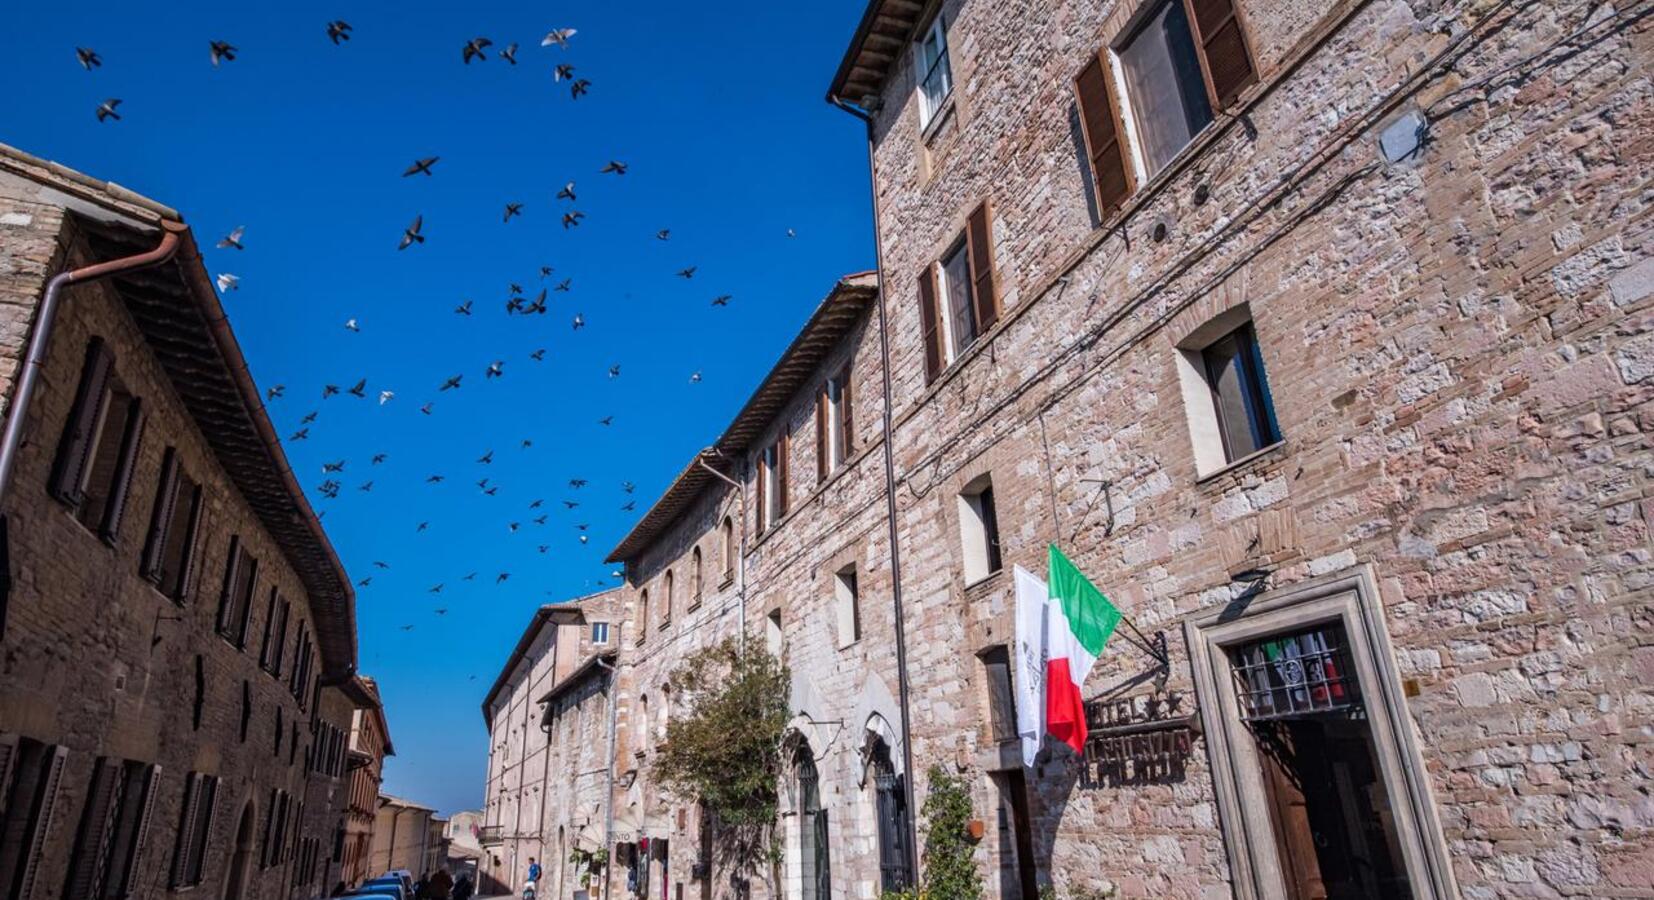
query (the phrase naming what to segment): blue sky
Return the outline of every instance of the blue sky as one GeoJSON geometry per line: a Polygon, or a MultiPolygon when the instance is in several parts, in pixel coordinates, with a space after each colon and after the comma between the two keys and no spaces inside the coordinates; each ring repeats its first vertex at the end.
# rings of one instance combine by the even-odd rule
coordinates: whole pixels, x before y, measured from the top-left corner
{"type": "Polygon", "coordinates": [[[601,560],[690,457],[721,430],[838,275],[872,267],[862,126],[821,99],[863,7],[858,0],[800,3],[380,3],[334,2],[124,4],[14,4],[0,33],[0,140],[179,208],[204,245],[243,225],[245,250],[207,250],[208,270],[242,279],[223,301],[261,387],[287,386],[270,414],[285,437],[315,410],[308,438],[286,448],[352,577],[374,579],[357,593],[363,671],[379,678],[398,754],[387,766],[386,789],[450,811],[480,806],[487,743],[478,705],[535,606],[614,582],[601,560]],[[571,290],[549,293],[546,316],[506,316],[512,281],[532,296],[567,277],[571,290]],[[462,65],[462,46],[476,36],[519,45],[516,67],[499,58],[462,65]],[[593,83],[578,101],[551,73],[563,61],[593,83]],[[398,252],[400,232],[421,214],[427,243],[398,252]],[[366,377],[368,398],[320,397],[325,383],[347,388],[366,377]],[[433,177],[400,177],[415,157],[440,156],[433,177]],[[351,22],[353,39],[334,47],[324,29],[335,18],[351,22]],[[578,29],[567,50],[538,46],[558,26],[578,29]],[[235,44],[238,58],[212,68],[209,41],[235,44]],[[88,73],[76,62],[76,46],[96,49],[104,65],[88,73]],[[95,108],[118,96],[122,121],[97,122],[95,108]],[[343,485],[333,501],[315,492],[329,476],[343,485]],[[612,158],[630,166],[623,178],[598,172],[612,158]],[[570,207],[587,214],[578,229],[559,224],[570,207]],[[553,199],[566,181],[576,181],[576,203],[553,199]],[[523,216],[503,223],[505,203],[522,202],[523,216]],[[458,373],[463,387],[439,394],[439,384],[458,373]],[[342,460],[342,474],[323,476],[322,463],[342,460]],[[451,311],[467,298],[475,303],[470,318],[451,311]],[[475,483],[485,475],[499,492],[489,497],[475,483]],[[504,377],[484,379],[496,359],[504,377]]]}

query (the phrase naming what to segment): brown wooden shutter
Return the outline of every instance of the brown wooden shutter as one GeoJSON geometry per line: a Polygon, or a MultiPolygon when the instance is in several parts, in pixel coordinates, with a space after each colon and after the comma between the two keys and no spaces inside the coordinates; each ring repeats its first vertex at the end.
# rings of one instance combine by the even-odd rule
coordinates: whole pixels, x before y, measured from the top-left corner
{"type": "Polygon", "coordinates": [[[934,264],[927,264],[918,277],[918,289],[920,314],[925,350],[925,372],[927,385],[935,380],[942,368],[942,336],[938,327],[937,290],[934,264]]]}
{"type": "Polygon", "coordinates": [[[121,760],[98,758],[89,786],[71,859],[64,894],[65,900],[90,900],[97,892],[97,884],[108,861],[111,833],[119,803],[124,772],[121,760]]]}
{"type": "Polygon", "coordinates": [[[851,379],[852,370],[848,363],[841,372],[838,379],[840,391],[839,408],[840,427],[843,457],[847,462],[850,458],[855,444],[854,436],[851,379]]]}
{"type": "Polygon", "coordinates": [[[757,504],[757,516],[755,524],[755,534],[762,534],[768,526],[767,487],[769,465],[767,464],[765,451],[760,451],[758,455],[756,494],[757,504]]]}
{"type": "Polygon", "coordinates": [[[176,448],[168,447],[164,454],[160,480],[152,513],[149,534],[144,547],[140,573],[152,581],[159,582],[164,568],[168,535],[178,498],[178,468],[176,448]]]}
{"type": "Polygon", "coordinates": [[[973,211],[967,221],[968,262],[978,323],[978,334],[986,332],[997,320],[999,309],[991,241],[991,216],[989,204],[985,201],[973,211]]]}
{"type": "Polygon", "coordinates": [[[830,468],[829,403],[828,383],[824,381],[818,391],[816,402],[816,441],[818,482],[825,481],[830,468]]]}
{"type": "Polygon", "coordinates": [[[1105,60],[1106,50],[1100,50],[1081,71],[1074,82],[1082,127],[1093,177],[1099,214],[1105,219],[1122,205],[1133,189],[1135,180],[1127,163],[1122,139],[1118,103],[1113,90],[1105,60]]]}
{"type": "Polygon", "coordinates": [[[42,751],[48,757],[42,761],[42,770],[38,786],[33,829],[26,837],[21,871],[14,900],[32,900],[39,878],[42,859],[48,838],[53,826],[61,778],[68,751],[67,747],[53,746],[42,751]]]}
{"type": "Polygon", "coordinates": [[[232,536],[227,555],[225,576],[218,614],[217,630],[228,637],[231,633],[234,609],[234,599],[239,578],[239,571],[242,561],[239,536],[232,536]]]}
{"type": "Polygon", "coordinates": [[[17,759],[19,751],[19,736],[15,734],[0,734],[0,799],[4,799],[11,787],[11,769],[17,759]]]}
{"type": "Polygon", "coordinates": [[[123,518],[146,420],[146,414],[140,400],[133,398],[129,403],[125,430],[120,445],[120,452],[100,533],[106,542],[113,545],[116,541],[123,518]]]}
{"type": "Polygon", "coordinates": [[[1221,110],[1231,105],[1243,90],[1257,80],[1256,72],[1233,0],[1184,0],[1200,53],[1203,69],[1214,107],[1221,110]]]}
{"type": "Polygon", "coordinates": [[[240,574],[243,585],[238,591],[236,605],[240,619],[237,629],[236,641],[238,646],[244,649],[251,618],[251,605],[257,582],[258,563],[256,559],[244,553],[245,557],[240,574]]]}
{"type": "Polygon", "coordinates": [[[81,501],[80,483],[87,463],[95,426],[114,362],[113,354],[101,338],[93,338],[88,346],[86,358],[76,396],[61,439],[50,482],[50,492],[59,499],[76,507],[81,501]]]}
{"type": "Polygon", "coordinates": [[[789,477],[790,433],[784,429],[777,444],[778,472],[777,486],[778,500],[778,520],[787,514],[789,506],[789,477]]]}
{"type": "Polygon", "coordinates": [[[275,655],[273,660],[274,668],[274,674],[279,677],[283,672],[285,660],[285,641],[290,611],[290,603],[282,599],[279,611],[279,620],[274,647],[275,655]]]}
{"type": "Polygon", "coordinates": [[[174,853],[170,882],[170,887],[178,887],[183,885],[189,870],[189,858],[191,849],[194,843],[195,823],[200,797],[199,776],[193,772],[186,777],[185,790],[177,840],[174,853]]]}
{"type": "MultiPolygon", "coordinates": [[[[268,670],[272,670],[271,659],[272,651],[271,640],[273,636],[276,621],[278,598],[276,589],[273,585],[269,592],[266,617],[262,634],[259,661],[260,666],[268,670]]],[[[282,648],[277,647],[275,651],[278,655],[282,652],[282,648]]]]}
{"type": "Polygon", "coordinates": [[[201,528],[205,507],[203,489],[186,476],[182,476],[183,491],[188,503],[187,524],[183,533],[174,536],[177,541],[176,560],[167,564],[176,566],[177,588],[173,598],[182,602],[188,597],[193,587],[193,575],[196,569],[196,553],[200,542],[201,528]]]}
{"type": "Polygon", "coordinates": [[[135,893],[136,879],[146,846],[161,769],[159,765],[145,766],[135,788],[141,792],[136,802],[136,818],[132,827],[131,836],[123,866],[118,873],[118,879],[115,883],[115,896],[121,898],[131,897],[135,893]]]}

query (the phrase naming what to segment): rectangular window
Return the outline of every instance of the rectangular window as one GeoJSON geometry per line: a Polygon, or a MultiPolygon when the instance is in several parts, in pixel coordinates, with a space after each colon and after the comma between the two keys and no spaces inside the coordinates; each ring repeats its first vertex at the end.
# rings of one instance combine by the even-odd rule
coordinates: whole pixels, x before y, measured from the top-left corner
{"type": "Polygon", "coordinates": [[[775,525],[786,515],[788,486],[788,437],[784,431],[776,442],[763,450],[760,455],[758,488],[759,532],[766,531],[775,525]]]}
{"type": "Polygon", "coordinates": [[[920,99],[921,127],[927,126],[941,109],[951,93],[952,79],[944,17],[939,12],[924,33],[916,46],[917,80],[920,99]]]}
{"type": "Polygon", "coordinates": [[[989,731],[995,741],[1017,740],[1016,718],[1009,653],[1005,645],[997,645],[984,650],[980,655],[985,678],[989,731]]]}
{"type": "Polygon", "coordinates": [[[834,576],[835,604],[838,632],[838,641],[841,648],[846,647],[858,641],[861,635],[861,624],[859,606],[859,587],[856,567],[852,564],[840,569],[834,576]]]}
{"type": "Polygon", "coordinates": [[[987,477],[983,476],[970,484],[958,497],[958,506],[965,584],[970,585],[982,580],[999,571],[1001,567],[1000,540],[992,484],[987,477]]]}
{"type": "Polygon", "coordinates": [[[11,734],[2,734],[0,738],[0,847],[0,886],[6,897],[29,900],[48,891],[40,885],[42,857],[57,811],[57,802],[68,748],[50,745],[11,734]]]}
{"type": "Polygon", "coordinates": [[[924,333],[927,383],[958,358],[997,321],[1000,312],[997,283],[993,262],[990,207],[984,202],[969,215],[964,233],[936,264],[926,267],[920,278],[919,292],[922,328],[924,333]]]}
{"type": "Polygon", "coordinates": [[[1280,440],[1257,339],[1253,325],[1249,322],[1210,345],[1201,353],[1226,461],[1233,462],[1280,440]]]}
{"type": "Polygon", "coordinates": [[[940,261],[939,270],[946,349],[945,358],[950,363],[974,342],[978,335],[966,243],[960,240],[940,261]]]}
{"type": "Polygon", "coordinates": [[[240,538],[232,536],[217,620],[217,632],[240,648],[245,648],[257,570],[257,560],[245,551],[240,538]]]}
{"type": "Polygon", "coordinates": [[[142,404],[127,389],[114,370],[114,356],[104,341],[95,338],[90,344],[74,404],[58,448],[51,481],[52,493],[72,508],[77,520],[113,545],[119,529],[144,423],[142,404]]]}
{"type": "Polygon", "coordinates": [[[765,618],[765,629],[766,647],[771,655],[780,658],[783,647],[783,635],[781,621],[781,610],[778,608],[771,611],[765,618]]]}
{"type": "Polygon", "coordinates": [[[828,378],[823,384],[817,399],[817,445],[818,475],[823,480],[847,462],[853,450],[853,437],[851,405],[850,370],[848,365],[837,374],[828,378]]]}
{"type": "Polygon", "coordinates": [[[133,867],[141,853],[146,836],[158,767],[141,763],[100,757],[93,774],[77,832],[64,894],[65,900],[119,900],[130,895],[137,874],[133,867]]]}
{"type": "Polygon", "coordinates": [[[598,646],[603,646],[608,644],[609,640],[609,623],[605,622],[593,622],[591,625],[591,643],[598,646]]]}
{"type": "Polygon", "coordinates": [[[1233,870],[1252,873],[1236,882],[1237,896],[1424,897],[1457,896],[1427,780],[1370,574],[1360,571],[1301,583],[1254,597],[1242,614],[1213,610],[1185,622],[1204,733],[1212,743],[1215,780],[1225,787],[1218,795],[1233,870]]]}
{"type": "Polygon", "coordinates": [[[213,823],[218,778],[192,772],[187,778],[169,883],[172,888],[192,886],[201,883],[207,840],[213,823]]]}
{"type": "Polygon", "coordinates": [[[202,510],[202,489],[182,470],[175,447],[167,449],[163,462],[163,468],[143,557],[142,573],[165,595],[181,602],[189,592],[191,571],[202,510]]]}
{"type": "Polygon", "coordinates": [[[1117,51],[1130,98],[1138,142],[1147,176],[1156,174],[1212,120],[1213,115],[1183,0],[1164,0],[1117,51]]]}

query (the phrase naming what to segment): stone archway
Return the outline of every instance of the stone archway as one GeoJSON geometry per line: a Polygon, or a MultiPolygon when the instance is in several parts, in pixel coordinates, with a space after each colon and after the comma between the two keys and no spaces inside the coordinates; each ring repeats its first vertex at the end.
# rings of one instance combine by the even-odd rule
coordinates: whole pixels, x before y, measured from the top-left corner
{"type": "Polygon", "coordinates": [[[241,900],[245,895],[248,872],[251,867],[251,859],[253,850],[255,813],[254,803],[250,798],[244,806],[232,848],[228,871],[223,896],[225,900],[241,900]]]}

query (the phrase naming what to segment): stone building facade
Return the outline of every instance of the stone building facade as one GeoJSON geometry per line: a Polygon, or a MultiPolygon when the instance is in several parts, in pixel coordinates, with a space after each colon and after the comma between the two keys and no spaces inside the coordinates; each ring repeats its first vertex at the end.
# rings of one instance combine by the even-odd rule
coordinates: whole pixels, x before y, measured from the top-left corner
{"type": "Polygon", "coordinates": [[[572,744],[558,741],[570,732],[551,730],[544,714],[546,699],[574,674],[584,679],[593,672],[592,658],[611,651],[619,632],[615,591],[605,591],[570,601],[542,606],[536,611],[485,698],[481,709],[489,730],[490,750],[479,841],[484,855],[478,869],[479,893],[521,893],[531,859],[539,862],[543,870],[541,892],[565,855],[557,842],[559,829],[570,847],[579,845],[570,823],[589,841],[590,813],[576,800],[598,789],[585,768],[569,768],[607,759],[607,718],[587,702],[577,703],[581,728],[572,744]],[[553,810],[546,798],[555,794],[566,799],[553,810]]]}
{"type": "Polygon", "coordinates": [[[343,841],[340,880],[349,888],[379,873],[370,869],[372,848],[385,757],[395,755],[388,724],[375,682],[369,677],[357,676],[354,684],[368,702],[353,712],[349,737],[349,767],[346,808],[346,821],[343,841]]]}
{"type": "Polygon", "coordinates": [[[442,826],[447,821],[437,817],[434,809],[406,799],[381,793],[377,799],[376,819],[370,846],[368,868],[373,875],[403,870],[410,872],[416,881],[433,872],[444,859],[442,826]]]}
{"type": "Polygon", "coordinates": [[[1650,427],[1654,380],[1654,266],[1648,217],[1650,34],[1642,7],[1400,0],[1116,0],[1100,3],[873,0],[828,97],[867,122],[880,273],[841,282],[713,448],[690,463],[610,558],[626,564],[615,809],[611,894],[725,896],[731,885],[704,875],[694,812],[649,785],[647,757],[673,707],[663,684],[685,654],[728,633],[765,641],[793,670],[792,770],[782,787],[786,897],[868,899],[921,875],[915,821],[933,765],[964,778],[975,812],[976,857],[992,896],[1270,897],[1643,896],[1654,879],[1654,819],[1648,810],[1650,427]],[[1125,614],[1084,685],[1089,736],[1079,754],[1049,739],[1026,766],[1017,730],[1016,568],[1042,574],[1054,545],[1125,614]],[[715,588],[692,573],[732,545],[734,577],[715,588]]]}
{"type": "Polygon", "coordinates": [[[355,623],[350,584],[284,460],[189,231],[174,210],[0,145],[0,403],[22,428],[0,504],[0,877],[8,898],[167,897],[201,892],[252,898],[323,897],[336,874],[345,735],[355,701],[342,686],[355,668],[355,623]],[[19,406],[25,348],[35,331],[51,277],[165,245],[172,251],[148,268],[64,287],[32,401],[19,406]]]}

